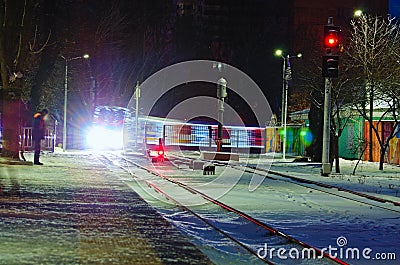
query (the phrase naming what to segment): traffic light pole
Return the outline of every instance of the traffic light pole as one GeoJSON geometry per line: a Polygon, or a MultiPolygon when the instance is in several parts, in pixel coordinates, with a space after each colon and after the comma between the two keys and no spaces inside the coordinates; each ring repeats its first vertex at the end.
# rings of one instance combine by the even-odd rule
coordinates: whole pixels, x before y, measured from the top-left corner
{"type": "Polygon", "coordinates": [[[331,91],[332,85],[331,78],[326,77],[325,80],[325,85],[324,108],[324,116],[323,135],[322,158],[322,170],[321,174],[324,176],[330,175],[331,171],[331,166],[329,158],[330,150],[330,131],[331,109],[331,91]]]}
{"type": "Polygon", "coordinates": [[[323,143],[322,148],[322,163],[321,176],[328,176],[331,172],[332,169],[330,161],[330,133],[331,111],[331,98],[332,82],[332,78],[338,77],[338,73],[339,57],[332,55],[332,50],[339,47],[340,37],[340,27],[334,26],[333,23],[333,18],[329,16],[328,20],[328,24],[324,28],[324,38],[323,42],[325,49],[325,56],[323,56],[322,75],[325,79],[324,106],[323,143]]]}

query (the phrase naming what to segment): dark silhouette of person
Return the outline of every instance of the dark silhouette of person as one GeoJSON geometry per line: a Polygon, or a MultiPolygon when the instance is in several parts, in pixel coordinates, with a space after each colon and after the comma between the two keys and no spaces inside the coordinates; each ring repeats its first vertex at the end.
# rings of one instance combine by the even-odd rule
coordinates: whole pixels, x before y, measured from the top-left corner
{"type": "Polygon", "coordinates": [[[44,165],[39,160],[41,148],[41,140],[44,139],[45,133],[45,126],[44,117],[48,114],[48,110],[46,109],[41,110],[43,111],[34,114],[33,119],[32,134],[32,138],[34,146],[34,164],[37,165],[44,165]]]}

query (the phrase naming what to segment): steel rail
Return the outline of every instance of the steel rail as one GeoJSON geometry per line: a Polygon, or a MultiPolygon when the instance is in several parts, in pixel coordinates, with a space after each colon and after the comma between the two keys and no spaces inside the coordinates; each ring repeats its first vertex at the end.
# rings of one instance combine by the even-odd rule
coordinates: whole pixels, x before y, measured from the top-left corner
{"type": "MultiPolygon", "coordinates": [[[[345,265],[349,264],[337,258],[332,256],[325,252],[317,248],[295,238],[278,230],[267,224],[243,212],[228,205],[205,194],[185,184],[180,182],[175,179],[170,178],[162,174],[130,160],[123,156],[119,156],[120,159],[124,159],[125,161],[130,163],[141,169],[145,170],[150,173],[168,181],[181,187],[195,194],[199,195],[206,200],[211,202],[216,205],[230,212],[232,212],[251,222],[264,229],[268,231],[273,235],[279,236],[285,239],[290,243],[293,243],[302,247],[312,249],[316,251],[316,253],[338,264],[345,265]]],[[[257,255],[258,258],[262,258],[260,257],[257,255]]]]}

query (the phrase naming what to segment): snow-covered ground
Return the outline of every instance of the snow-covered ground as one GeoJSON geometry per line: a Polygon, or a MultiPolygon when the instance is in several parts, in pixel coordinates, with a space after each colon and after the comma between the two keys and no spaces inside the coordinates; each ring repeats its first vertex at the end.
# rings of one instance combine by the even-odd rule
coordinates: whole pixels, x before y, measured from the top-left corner
{"type": "Polygon", "coordinates": [[[329,177],[322,177],[320,173],[320,165],[311,163],[283,163],[281,162],[273,163],[271,170],[277,170],[285,172],[293,172],[296,176],[338,186],[345,188],[370,194],[384,198],[387,194],[389,199],[396,201],[400,201],[400,166],[396,165],[391,165],[385,164],[384,170],[378,170],[378,163],[374,162],[361,161],[357,167],[355,174],[353,175],[353,170],[356,165],[357,161],[340,159],[340,173],[335,173],[335,168],[333,168],[332,173],[329,177]]]}
{"type": "MultiPolygon", "coordinates": [[[[248,214],[302,241],[331,253],[351,264],[400,264],[400,207],[388,203],[372,202],[365,204],[366,199],[360,199],[353,195],[349,198],[361,200],[358,202],[347,198],[347,194],[336,189],[328,189],[312,190],[305,186],[294,185],[286,181],[263,178],[255,190],[250,189],[249,184],[255,179],[253,174],[221,165],[216,167],[216,175],[203,175],[201,171],[194,171],[183,165],[180,169],[168,166],[157,167],[161,172],[248,214]],[[378,260],[379,255],[388,260],[378,260]]],[[[264,230],[258,232],[232,214],[228,214],[212,204],[206,202],[198,196],[184,190],[176,185],[149,174],[147,175],[132,166],[132,172],[136,179],[120,171],[120,179],[137,192],[181,230],[191,236],[194,241],[216,264],[257,264],[261,261],[250,257],[247,253],[194,217],[167,200],[164,196],[150,188],[141,179],[150,180],[177,200],[222,229],[228,230],[261,255],[271,250],[271,246],[279,246],[280,242],[270,238],[264,230]]],[[[355,176],[350,175],[356,162],[341,160],[342,174],[334,174],[330,177],[322,177],[320,173],[320,165],[312,163],[295,163],[291,158],[284,161],[278,157],[261,156],[261,159],[254,157],[240,161],[303,178],[326,183],[386,198],[400,203],[400,166],[385,165],[384,171],[379,171],[377,163],[361,162],[355,176]]],[[[321,264],[320,260],[300,260],[284,259],[273,249],[273,262],[280,264],[321,264]]],[[[59,171],[54,171],[54,177],[63,173],[61,166],[59,171]]],[[[117,167],[109,167],[117,172],[117,167]]],[[[46,155],[42,158],[46,164],[46,155]]],[[[287,254],[290,249],[285,249],[287,254]]],[[[281,246],[287,248],[286,244],[281,246]]]]}
{"type": "MultiPolygon", "coordinates": [[[[217,175],[202,175],[202,171],[194,171],[182,165],[179,171],[166,167],[157,168],[164,174],[240,210],[302,241],[327,251],[350,264],[399,264],[400,256],[400,207],[391,204],[371,201],[346,194],[336,189],[326,189],[318,187],[319,190],[292,184],[281,180],[263,179],[260,185],[252,192],[249,185],[253,180],[253,174],[217,165],[217,175]]],[[[400,182],[399,167],[386,165],[384,171],[378,171],[376,163],[361,162],[355,176],[351,175],[355,162],[342,160],[341,165],[342,174],[334,174],[330,177],[323,177],[320,173],[320,165],[312,163],[296,163],[289,159],[285,160],[262,156],[262,158],[249,158],[247,162],[252,165],[257,164],[261,168],[265,168],[320,182],[328,183],[336,186],[371,194],[394,201],[400,202],[399,186],[400,182]]],[[[269,242],[266,234],[248,234],[245,226],[239,225],[234,217],[226,217],[226,214],[188,193],[183,193],[172,185],[161,184],[160,180],[154,179],[163,190],[196,212],[228,230],[234,230],[235,234],[255,250],[262,254],[269,242]]],[[[162,212],[183,231],[191,235],[201,245],[211,245],[216,251],[232,257],[236,261],[235,248],[226,248],[226,239],[219,240],[214,237],[209,237],[199,225],[187,218],[187,214],[179,210],[172,210],[164,205],[169,203],[159,195],[147,196],[150,203],[162,212]]],[[[279,264],[300,264],[298,260],[282,259],[274,253],[273,261],[279,264]]],[[[315,261],[305,260],[303,264],[321,264],[319,260],[315,261]]],[[[150,193],[143,185],[137,191],[141,193],[150,193]]],[[[216,259],[218,264],[232,264],[232,259],[226,262],[216,259]]]]}

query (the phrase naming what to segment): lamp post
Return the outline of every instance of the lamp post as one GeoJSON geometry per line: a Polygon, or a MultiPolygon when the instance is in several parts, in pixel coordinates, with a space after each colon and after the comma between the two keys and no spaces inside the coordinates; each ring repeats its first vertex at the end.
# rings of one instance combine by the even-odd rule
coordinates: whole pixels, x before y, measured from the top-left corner
{"type": "Polygon", "coordinates": [[[135,94],[136,107],[135,112],[135,147],[139,146],[138,145],[137,138],[138,140],[139,126],[138,118],[139,116],[139,100],[141,91],[140,90],[139,81],[137,81],[137,82],[134,94],[135,94]]]}
{"type": "Polygon", "coordinates": [[[354,13],[354,17],[359,17],[363,15],[363,11],[358,9],[359,10],[355,10],[354,13]]]}
{"type": "Polygon", "coordinates": [[[285,56],[283,56],[283,51],[279,49],[275,51],[275,55],[282,58],[283,59],[282,78],[282,99],[281,122],[281,126],[283,126],[283,130],[282,157],[284,159],[286,159],[286,147],[287,133],[286,135],[287,119],[288,97],[288,81],[291,80],[291,76],[290,61],[291,58],[301,58],[303,54],[299,53],[295,56],[290,56],[288,53],[285,58],[285,56]]]}
{"type": "Polygon", "coordinates": [[[67,109],[68,89],[68,63],[71,61],[79,59],[88,59],[89,57],[88,53],[78,57],[68,58],[67,58],[62,55],[61,56],[62,60],[63,58],[65,62],[65,71],[64,90],[64,106],[63,125],[63,152],[67,151],[66,150],[67,138],[67,109]]]}

